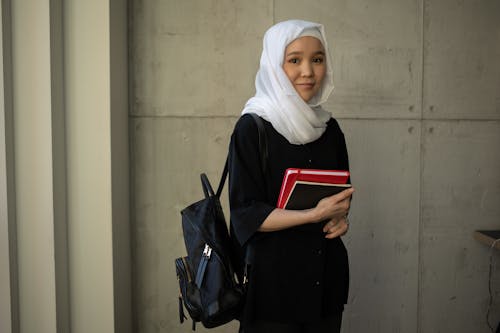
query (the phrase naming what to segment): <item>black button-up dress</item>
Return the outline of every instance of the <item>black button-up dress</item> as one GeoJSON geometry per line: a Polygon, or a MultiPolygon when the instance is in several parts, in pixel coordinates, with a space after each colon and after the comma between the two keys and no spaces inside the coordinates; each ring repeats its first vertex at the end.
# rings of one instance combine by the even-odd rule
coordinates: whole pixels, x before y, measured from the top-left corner
{"type": "Polygon", "coordinates": [[[250,115],[243,115],[236,124],[231,140],[229,158],[229,194],[232,229],[239,243],[245,246],[251,243],[252,253],[252,263],[250,267],[248,292],[244,315],[245,320],[257,319],[284,322],[306,323],[343,311],[348,295],[349,276],[347,252],[340,238],[328,240],[322,230],[323,223],[309,224],[274,232],[257,232],[258,228],[270,213],[275,209],[284,172],[289,167],[302,168],[348,170],[348,157],[344,136],[336,120],[332,118],[328,123],[325,133],[317,140],[305,145],[292,145],[272,127],[271,123],[264,121],[266,131],[269,156],[265,174],[261,169],[257,124],[250,115]]]}

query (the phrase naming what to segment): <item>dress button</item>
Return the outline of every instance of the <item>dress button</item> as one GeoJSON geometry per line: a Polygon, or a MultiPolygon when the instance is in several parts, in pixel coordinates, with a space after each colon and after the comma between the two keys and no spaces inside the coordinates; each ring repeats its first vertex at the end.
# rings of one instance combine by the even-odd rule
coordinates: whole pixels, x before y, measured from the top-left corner
{"type": "Polygon", "coordinates": [[[320,255],[322,254],[322,250],[320,248],[318,251],[317,249],[317,254],[320,255]]]}
{"type": "Polygon", "coordinates": [[[321,285],[320,284],[320,281],[316,281],[315,284],[317,286],[321,285]]]}

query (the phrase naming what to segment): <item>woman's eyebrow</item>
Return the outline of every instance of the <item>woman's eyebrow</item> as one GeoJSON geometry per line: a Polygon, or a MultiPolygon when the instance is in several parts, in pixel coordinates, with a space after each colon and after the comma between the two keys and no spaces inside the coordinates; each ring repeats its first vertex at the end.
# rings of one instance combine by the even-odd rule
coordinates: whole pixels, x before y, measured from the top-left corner
{"type": "MultiPolygon", "coordinates": [[[[286,54],[287,58],[288,56],[301,55],[305,53],[302,51],[292,51],[286,54]]],[[[319,50],[315,52],[314,51],[313,55],[325,55],[325,52],[323,50],[319,50]]]]}
{"type": "Polygon", "coordinates": [[[300,55],[304,53],[301,51],[292,51],[288,53],[287,52],[286,56],[296,55],[300,55]]]}

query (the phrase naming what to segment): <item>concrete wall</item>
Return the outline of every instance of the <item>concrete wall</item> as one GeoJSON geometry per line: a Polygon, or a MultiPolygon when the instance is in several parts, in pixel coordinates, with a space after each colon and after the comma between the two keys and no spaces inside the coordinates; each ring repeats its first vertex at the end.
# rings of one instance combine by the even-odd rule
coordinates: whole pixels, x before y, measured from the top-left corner
{"type": "MultiPolygon", "coordinates": [[[[322,22],[326,28],[334,59],[336,89],[326,106],[340,122],[347,139],[356,194],[352,209],[351,230],[344,239],[349,249],[352,273],[349,303],[345,311],[343,332],[487,332],[489,249],[472,238],[473,230],[500,228],[500,43],[500,1],[421,0],[345,1],[317,0],[313,1],[279,0],[136,1],[130,3],[130,45],[131,103],[130,116],[134,299],[136,332],[190,332],[190,324],[179,325],[177,310],[178,289],[172,260],[184,253],[179,210],[201,196],[198,174],[204,170],[215,183],[222,169],[231,131],[245,101],[254,94],[253,82],[261,49],[261,38],[266,29],[274,23],[285,19],[298,18],[322,22]]],[[[494,299],[490,320],[496,326],[500,318],[500,270],[494,267],[492,288],[494,299]]],[[[234,323],[212,332],[235,332],[234,323]]],[[[499,253],[493,253],[493,261],[499,261],[499,253]]]]}

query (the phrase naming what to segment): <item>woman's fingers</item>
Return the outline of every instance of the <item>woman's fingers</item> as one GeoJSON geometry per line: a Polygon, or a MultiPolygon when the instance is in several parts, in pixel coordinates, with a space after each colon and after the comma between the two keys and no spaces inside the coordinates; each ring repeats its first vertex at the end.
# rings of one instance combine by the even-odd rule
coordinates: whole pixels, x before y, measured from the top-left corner
{"type": "Polygon", "coordinates": [[[344,202],[349,202],[352,195],[355,189],[351,187],[336,194],[325,198],[321,201],[327,201],[329,205],[333,205],[338,204],[344,202]]]}
{"type": "Polygon", "coordinates": [[[348,231],[349,225],[347,221],[347,216],[339,220],[332,220],[327,223],[324,227],[323,230],[326,234],[325,238],[332,239],[341,236],[345,235],[348,231]]]}
{"type": "Polygon", "coordinates": [[[340,192],[335,195],[334,196],[338,198],[338,202],[339,202],[351,197],[354,192],[355,191],[353,187],[349,187],[351,188],[347,188],[347,189],[340,192]]]}
{"type": "Polygon", "coordinates": [[[323,230],[326,234],[325,238],[332,239],[341,236],[345,235],[347,233],[349,226],[348,218],[347,215],[349,210],[350,204],[350,199],[355,189],[351,187],[329,198],[337,207],[337,212],[344,216],[338,219],[335,218],[330,220],[323,228],[323,230]]]}
{"type": "Polygon", "coordinates": [[[328,232],[335,227],[338,223],[338,221],[333,219],[331,220],[325,224],[323,228],[323,232],[327,233],[328,232]]]}
{"type": "Polygon", "coordinates": [[[330,219],[336,219],[338,220],[342,217],[348,214],[350,206],[351,197],[354,191],[354,188],[349,188],[329,197],[323,198],[314,209],[314,221],[318,222],[330,219]]]}

